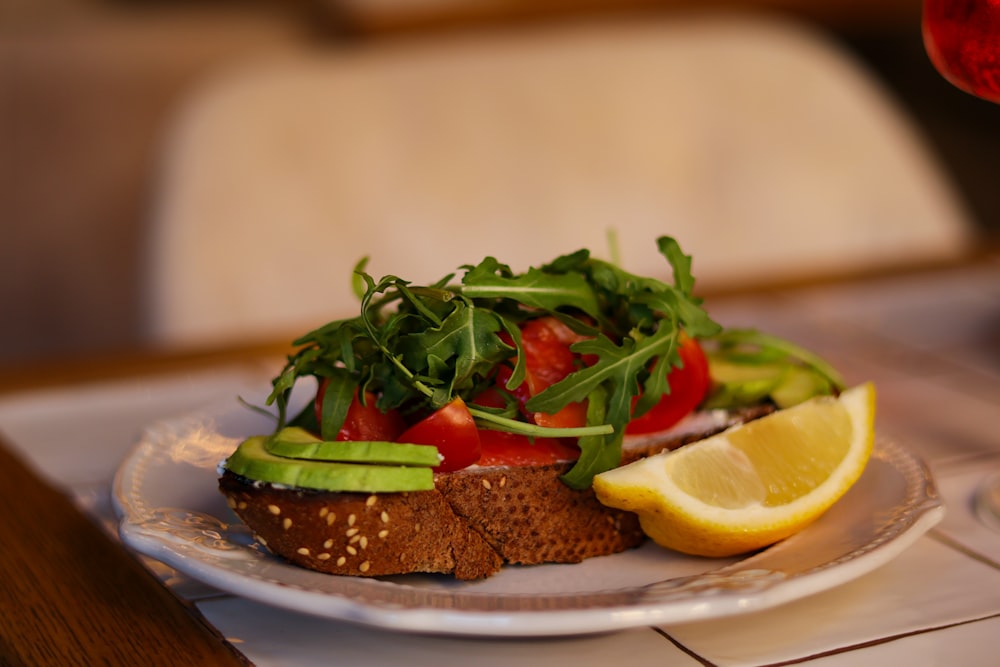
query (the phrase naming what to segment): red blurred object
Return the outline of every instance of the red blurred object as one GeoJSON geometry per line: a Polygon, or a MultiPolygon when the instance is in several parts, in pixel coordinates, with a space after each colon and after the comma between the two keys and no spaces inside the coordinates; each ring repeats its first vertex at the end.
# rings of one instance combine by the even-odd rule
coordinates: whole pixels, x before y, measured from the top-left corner
{"type": "Polygon", "coordinates": [[[923,11],[923,36],[926,50],[935,67],[950,83],[967,92],[987,100],[1000,103],[1000,0],[925,0],[923,11]]]}

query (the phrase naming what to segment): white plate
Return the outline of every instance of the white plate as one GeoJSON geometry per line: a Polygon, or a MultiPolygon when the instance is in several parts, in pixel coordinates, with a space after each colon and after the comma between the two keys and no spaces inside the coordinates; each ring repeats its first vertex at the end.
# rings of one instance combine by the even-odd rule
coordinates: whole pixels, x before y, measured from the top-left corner
{"type": "Polygon", "coordinates": [[[786,541],[744,559],[702,559],[675,554],[650,543],[636,550],[572,565],[510,566],[487,580],[463,583],[441,575],[410,575],[373,579],[326,575],[289,565],[255,544],[248,531],[231,512],[217,488],[217,465],[245,435],[269,431],[274,425],[265,417],[236,404],[158,425],[148,430],[117,473],[114,493],[123,541],[130,547],[218,589],[280,607],[331,618],[400,631],[458,635],[509,636],[550,636],[614,631],[637,626],[673,624],[762,610],[843,584],[890,561],[942,518],[943,507],[926,466],[898,444],[879,439],[870,464],[857,484],[817,522],[786,541]]]}

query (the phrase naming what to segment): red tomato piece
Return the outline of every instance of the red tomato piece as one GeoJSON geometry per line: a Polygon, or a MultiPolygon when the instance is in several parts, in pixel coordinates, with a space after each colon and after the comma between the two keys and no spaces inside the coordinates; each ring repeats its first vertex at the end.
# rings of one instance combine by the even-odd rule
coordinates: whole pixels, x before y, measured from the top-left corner
{"type": "MultiPolygon", "coordinates": [[[[405,422],[400,414],[394,410],[383,412],[376,406],[376,396],[368,391],[365,395],[365,406],[360,402],[356,391],[342,426],[336,437],[337,441],[394,441],[406,427],[405,422]]],[[[319,386],[314,405],[317,423],[322,421],[322,403],[328,380],[322,380],[319,386]]]]}
{"type": "Polygon", "coordinates": [[[507,403],[499,389],[493,388],[489,388],[484,391],[471,400],[471,403],[477,406],[496,408],[502,408],[506,407],[507,403]]]}
{"type": "Polygon", "coordinates": [[[641,434],[662,431],[674,425],[696,408],[704,398],[709,388],[710,383],[708,361],[699,343],[695,340],[685,336],[681,343],[679,353],[683,363],[683,367],[671,369],[668,378],[671,393],[664,395],[660,401],[642,416],[628,423],[625,434],[641,434]]]}
{"type": "Polygon", "coordinates": [[[563,379],[576,369],[576,356],[568,347],[579,338],[563,323],[552,317],[542,317],[527,322],[522,329],[522,344],[525,356],[526,380],[531,396],[536,395],[548,387],[563,379]]]}
{"type": "MultiPolygon", "coordinates": [[[[540,317],[524,323],[521,333],[526,374],[524,383],[509,392],[519,399],[523,413],[537,424],[550,427],[576,427],[586,425],[586,403],[570,404],[556,414],[530,413],[523,408],[528,399],[540,393],[550,386],[558,382],[577,369],[579,357],[569,349],[570,345],[584,339],[555,317],[540,317]]],[[[501,366],[498,370],[497,384],[504,388],[512,373],[510,368],[501,366]]]]}
{"type": "Polygon", "coordinates": [[[526,436],[512,433],[485,429],[480,431],[482,454],[478,462],[482,466],[494,466],[545,465],[563,461],[576,460],[580,454],[579,448],[561,439],[547,438],[538,438],[530,439],[526,436]]]}
{"type": "Polygon", "coordinates": [[[433,470],[439,472],[459,470],[479,461],[481,452],[480,433],[468,408],[461,398],[456,398],[447,404],[413,425],[398,436],[397,441],[402,442],[436,446],[442,458],[441,464],[433,470]]]}
{"type": "Polygon", "coordinates": [[[531,418],[537,425],[552,428],[571,428],[580,427],[586,425],[587,405],[586,401],[567,404],[564,408],[553,414],[538,412],[531,413],[531,418]]]}

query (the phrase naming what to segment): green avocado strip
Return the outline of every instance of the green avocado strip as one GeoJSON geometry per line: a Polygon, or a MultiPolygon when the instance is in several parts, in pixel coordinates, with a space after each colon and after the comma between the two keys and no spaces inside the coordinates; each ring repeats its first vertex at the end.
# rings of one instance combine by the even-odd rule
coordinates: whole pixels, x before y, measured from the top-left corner
{"type": "Polygon", "coordinates": [[[295,427],[288,427],[266,440],[264,446],[267,453],[285,458],[335,462],[436,467],[441,462],[437,448],[433,446],[383,441],[325,441],[317,438],[303,429],[295,427]]]}
{"type": "Polygon", "coordinates": [[[434,488],[433,470],[429,467],[418,467],[332,462],[285,458],[268,453],[265,445],[268,436],[254,436],[242,442],[235,452],[225,461],[225,467],[232,472],[253,480],[307,489],[344,492],[396,492],[430,490],[434,488]]]}

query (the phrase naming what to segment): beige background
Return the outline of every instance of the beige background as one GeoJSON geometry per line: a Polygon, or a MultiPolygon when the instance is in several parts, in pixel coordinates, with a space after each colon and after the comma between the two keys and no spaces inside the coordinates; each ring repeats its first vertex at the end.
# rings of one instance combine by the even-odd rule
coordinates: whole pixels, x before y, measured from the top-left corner
{"type": "MultiPolygon", "coordinates": [[[[37,360],[98,354],[143,346],[143,250],[164,128],[182,99],[215,73],[242,62],[321,39],[409,39],[441,27],[546,14],[562,17],[582,4],[556,1],[531,5],[545,10],[526,12],[524,2],[477,3],[477,15],[441,2],[409,3],[405,14],[392,2],[344,2],[333,12],[308,3],[207,3],[131,2],[49,2],[11,2],[0,9],[0,223],[4,232],[0,254],[0,370],[37,360]]],[[[819,21],[869,58],[926,128],[942,158],[949,164],[983,228],[996,229],[1000,201],[991,184],[997,182],[996,135],[982,136],[978,129],[1000,127],[1000,115],[990,106],[951,90],[930,72],[915,37],[919,2],[865,3],[845,0],[816,4],[749,2],[746,6],[791,9],[819,21]]],[[[676,3],[635,3],[659,11],[676,3]]],[[[607,2],[582,3],[587,10],[607,8],[607,2]]]]}

